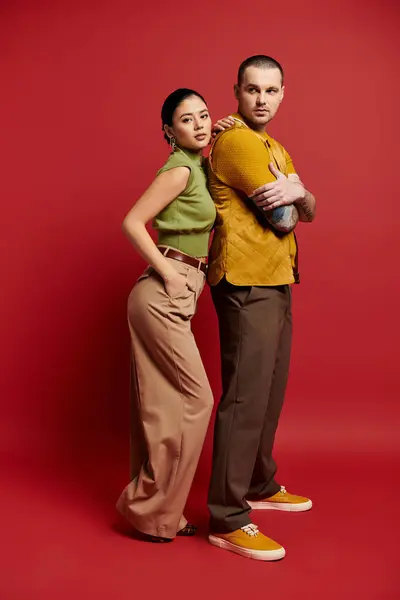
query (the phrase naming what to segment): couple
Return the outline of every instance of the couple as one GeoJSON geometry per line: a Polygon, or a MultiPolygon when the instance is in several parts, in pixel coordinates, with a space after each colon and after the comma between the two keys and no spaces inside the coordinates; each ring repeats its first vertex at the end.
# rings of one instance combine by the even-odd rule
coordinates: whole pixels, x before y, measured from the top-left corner
{"type": "Polygon", "coordinates": [[[315,198],[303,186],[285,149],[265,133],[265,126],[274,116],[284,96],[282,66],[270,57],[259,55],[248,58],[240,65],[235,92],[239,112],[219,122],[206,167],[201,152],[210,143],[212,124],[205,99],[194,90],[178,89],[165,100],[161,114],[164,134],[173,149],[166,163],[124,220],[124,231],[138,252],[149,264],[129,295],[128,312],[132,351],[131,370],[132,407],[131,430],[131,481],[121,495],[116,506],[126,519],[151,542],[170,542],[177,536],[192,536],[197,529],[185,519],[183,513],[212,411],[213,397],[190,324],[207,277],[219,321],[223,392],[216,417],[212,473],[208,501],[211,516],[209,541],[214,545],[257,560],[278,560],[286,554],[283,547],[260,532],[250,517],[250,509],[307,510],[313,505],[309,499],[289,493],[274,480],[276,467],[271,453],[288,377],[292,326],[290,284],[298,280],[295,228],[298,221],[312,221],[315,214],[315,198]],[[155,245],[145,226],[151,219],[159,236],[155,245]],[[215,230],[209,253],[211,230],[215,230]]]}

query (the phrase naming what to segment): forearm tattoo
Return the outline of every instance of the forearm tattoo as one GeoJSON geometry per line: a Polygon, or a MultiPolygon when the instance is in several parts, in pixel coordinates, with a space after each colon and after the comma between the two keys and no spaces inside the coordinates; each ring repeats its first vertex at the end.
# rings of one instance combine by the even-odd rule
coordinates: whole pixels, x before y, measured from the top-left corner
{"type": "Polygon", "coordinates": [[[311,193],[306,190],[304,198],[298,201],[297,204],[299,209],[306,220],[310,222],[312,221],[314,217],[314,213],[312,209],[309,204],[311,193]]]}
{"type": "Polygon", "coordinates": [[[286,206],[278,207],[269,212],[264,213],[268,221],[274,229],[284,232],[289,232],[293,230],[297,224],[299,217],[297,209],[294,205],[288,205],[286,206]]]}

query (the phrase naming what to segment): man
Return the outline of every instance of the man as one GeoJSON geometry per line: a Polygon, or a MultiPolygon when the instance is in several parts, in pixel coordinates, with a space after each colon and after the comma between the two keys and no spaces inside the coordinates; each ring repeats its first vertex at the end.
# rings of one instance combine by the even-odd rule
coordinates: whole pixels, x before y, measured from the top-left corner
{"type": "Polygon", "coordinates": [[[279,63],[270,57],[259,55],[247,59],[240,65],[235,92],[239,111],[232,116],[234,125],[218,134],[211,150],[209,160],[209,185],[217,210],[216,226],[210,253],[208,279],[219,322],[223,392],[216,417],[213,464],[209,494],[210,526],[210,542],[219,547],[259,560],[278,560],[286,554],[283,547],[260,532],[249,516],[250,508],[305,511],[312,507],[311,499],[289,493],[275,481],[276,465],[272,457],[272,448],[285,393],[289,366],[292,326],[290,285],[298,280],[296,239],[293,231],[298,221],[311,222],[315,215],[315,198],[305,188],[296,174],[290,156],[282,146],[266,134],[265,127],[275,115],[284,96],[283,71],[279,63]]]}

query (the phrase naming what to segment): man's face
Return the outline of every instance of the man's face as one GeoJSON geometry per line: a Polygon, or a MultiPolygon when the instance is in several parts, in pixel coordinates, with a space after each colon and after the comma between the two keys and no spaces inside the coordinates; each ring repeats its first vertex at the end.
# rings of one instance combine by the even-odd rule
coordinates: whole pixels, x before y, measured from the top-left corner
{"type": "Polygon", "coordinates": [[[263,131],[266,125],[275,115],[283,98],[284,90],[280,71],[276,68],[262,68],[253,66],[246,69],[243,75],[242,81],[240,85],[235,85],[235,95],[239,103],[238,109],[242,116],[253,126],[255,130],[263,131]]]}

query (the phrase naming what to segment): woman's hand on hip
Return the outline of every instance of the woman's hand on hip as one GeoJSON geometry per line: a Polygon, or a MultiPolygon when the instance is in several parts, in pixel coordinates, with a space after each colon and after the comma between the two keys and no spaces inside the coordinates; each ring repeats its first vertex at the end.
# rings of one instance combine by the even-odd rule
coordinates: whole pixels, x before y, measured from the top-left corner
{"type": "Polygon", "coordinates": [[[164,278],[164,283],[166,291],[169,296],[174,297],[179,295],[185,291],[187,287],[187,278],[179,273],[175,271],[174,273],[164,278]]]}

